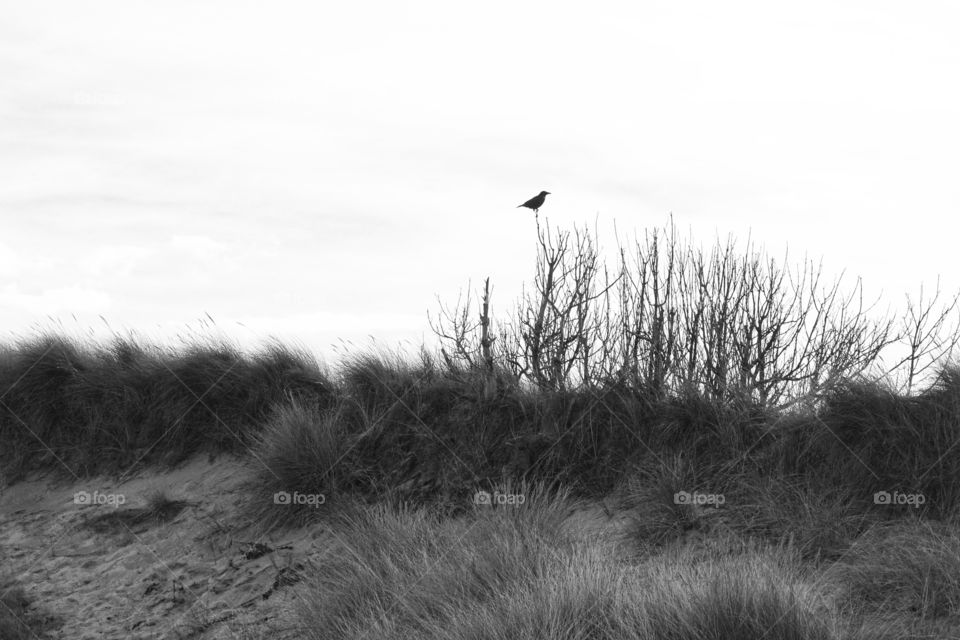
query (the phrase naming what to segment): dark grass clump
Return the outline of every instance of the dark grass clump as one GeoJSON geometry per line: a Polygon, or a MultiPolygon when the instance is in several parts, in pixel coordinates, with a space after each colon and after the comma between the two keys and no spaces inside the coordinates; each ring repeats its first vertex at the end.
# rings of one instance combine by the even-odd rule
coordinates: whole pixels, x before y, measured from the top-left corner
{"type": "Polygon", "coordinates": [[[864,508],[873,508],[895,517],[914,510],[933,517],[945,517],[956,511],[960,503],[960,453],[955,446],[960,436],[960,370],[948,367],[942,371],[937,383],[917,396],[901,396],[880,384],[852,383],[840,385],[826,397],[823,407],[818,412],[794,417],[784,423],[777,436],[781,472],[799,474],[818,480],[826,487],[845,486],[849,493],[860,496],[864,508]],[[886,504],[873,498],[879,492],[922,497],[909,504],[886,504]]]}
{"type": "Polygon", "coordinates": [[[675,452],[682,452],[688,458],[711,466],[719,464],[729,465],[738,463],[745,454],[765,447],[770,443],[769,424],[776,414],[773,408],[763,406],[747,395],[740,396],[732,395],[722,399],[710,396],[697,390],[683,389],[675,395],[666,397],[654,406],[655,426],[652,431],[655,448],[675,452]]]}
{"type": "Polygon", "coordinates": [[[0,440],[5,444],[0,450],[4,456],[5,473],[16,478],[17,472],[30,464],[51,466],[72,452],[50,445],[71,440],[82,442],[84,438],[71,411],[70,396],[71,382],[95,365],[94,356],[64,337],[47,335],[6,347],[2,354],[3,360],[0,364],[0,388],[2,392],[3,412],[0,416],[0,440]]]}
{"type": "Polygon", "coordinates": [[[436,497],[449,503],[484,486],[508,478],[550,481],[577,486],[578,491],[602,493],[614,485],[632,452],[642,445],[633,431],[646,429],[647,422],[636,418],[623,396],[598,397],[591,391],[570,390],[563,393],[525,389],[500,371],[488,372],[439,365],[425,357],[418,366],[401,363],[382,355],[366,355],[347,362],[342,372],[343,389],[341,418],[356,438],[353,442],[359,461],[372,477],[381,479],[383,492],[396,487],[401,497],[421,501],[436,497]],[[619,409],[625,416],[611,414],[619,409]]]}
{"type": "Polygon", "coordinates": [[[789,545],[805,561],[817,566],[840,558],[860,535],[882,519],[881,514],[864,506],[859,494],[851,494],[849,486],[825,487],[819,482],[800,476],[786,476],[753,470],[731,471],[728,465],[718,464],[710,465],[696,464],[681,454],[651,454],[627,474],[616,492],[621,502],[633,515],[629,533],[633,546],[639,550],[649,550],[692,537],[711,536],[732,532],[773,545],[789,545]]]}
{"type": "Polygon", "coordinates": [[[361,492],[370,485],[351,450],[351,439],[336,409],[322,410],[297,402],[277,406],[254,441],[249,462],[258,483],[250,503],[251,513],[257,521],[283,526],[301,525],[325,515],[348,489],[361,492]]]}
{"type": "Polygon", "coordinates": [[[748,453],[768,446],[770,440],[767,425],[771,412],[747,400],[718,400],[690,390],[676,395],[650,395],[620,387],[531,392],[537,412],[534,417],[537,432],[547,445],[534,466],[538,479],[558,478],[592,496],[609,494],[635,468],[679,456],[691,466],[702,470],[701,481],[714,483],[747,467],[752,461],[748,453]]]}
{"type": "Polygon", "coordinates": [[[629,535],[638,549],[658,548],[695,531],[706,532],[712,529],[714,524],[729,508],[731,476],[721,477],[722,481],[709,468],[699,468],[681,454],[665,454],[661,456],[650,455],[626,476],[618,492],[621,496],[622,505],[630,510],[633,516],[629,535]]]}
{"type": "Polygon", "coordinates": [[[728,500],[724,507],[725,522],[741,534],[762,539],[774,544],[789,544],[806,561],[816,566],[834,561],[842,556],[857,538],[880,520],[880,515],[863,507],[859,494],[851,494],[849,486],[825,487],[804,477],[761,475],[748,475],[740,478],[727,495],[728,500]]]}
{"type": "Polygon", "coordinates": [[[417,365],[383,354],[367,354],[347,360],[341,371],[342,396],[338,419],[343,422],[359,466],[380,484],[380,492],[396,491],[404,498],[422,502],[434,498],[449,503],[481,486],[510,478],[566,484],[583,495],[603,496],[614,488],[631,465],[651,451],[682,452],[698,464],[715,464],[735,458],[766,438],[765,413],[752,405],[732,403],[726,405],[694,394],[654,399],[623,388],[548,390],[525,387],[498,368],[492,372],[436,362],[424,355],[417,365]]]}
{"type": "Polygon", "coordinates": [[[293,397],[316,403],[326,403],[333,393],[333,387],[309,355],[274,345],[251,355],[242,354],[232,347],[224,344],[198,344],[168,355],[163,361],[152,400],[147,430],[140,438],[156,442],[166,450],[166,462],[179,462],[196,451],[208,448],[218,451],[242,451],[251,443],[250,434],[256,431],[277,402],[293,397]]]}
{"type": "Polygon", "coordinates": [[[32,469],[51,469],[77,475],[126,471],[136,464],[162,463],[174,464],[199,451],[240,451],[248,445],[249,438],[277,402],[293,397],[317,404],[329,403],[335,389],[314,358],[305,352],[274,344],[254,354],[242,353],[228,343],[196,342],[175,351],[143,343],[133,338],[118,338],[105,346],[49,334],[0,348],[0,456],[6,476],[12,481],[32,469]]]}
{"type": "Polygon", "coordinates": [[[144,508],[145,520],[157,523],[169,522],[178,516],[185,508],[191,504],[187,501],[176,499],[171,497],[163,491],[159,490],[152,493],[148,496],[146,507],[144,508]]]}
{"type": "Polygon", "coordinates": [[[535,410],[531,399],[505,377],[484,379],[476,372],[441,367],[426,355],[414,366],[385,354],[368,354],[346,361],[341,372],[342,396],[337,415],[349,436],[354,464],[372,483],[368,490],[377,495],[389,494],[400,500],[453,503],[474,492],[479,485],[498,481],[511,462],[513,439],[532,432],[531,418],[535,410]]]}
{"type": "MultiPolygon", "coordinates": [[[[368,498],[447,507],[453,515],[476,490],[514,479],[568,486],[578,496],[602,497],[621,485],[626,473],[649,460],[682,458],[690,469],[699,469],[699,482],[717,490],[738,474],[757,469],[750,452],[769,449],[770,433],[766,425],[770,412],[747,401],[726,403],[691,392],[677,397],[644,396],[625,388],[547,390],[525,387],[500,369],[483,370],[437,362],[424,354],[416,364],[385,353],[369,353],[346,360],[340,370],[335,406],[316,409],[302,405],[278,412],[256,442],[254,464],[267,498],[278,492],[356,491],[368,498]]],[[[316,507],[302,514],[318,514],[316,507]]]]}

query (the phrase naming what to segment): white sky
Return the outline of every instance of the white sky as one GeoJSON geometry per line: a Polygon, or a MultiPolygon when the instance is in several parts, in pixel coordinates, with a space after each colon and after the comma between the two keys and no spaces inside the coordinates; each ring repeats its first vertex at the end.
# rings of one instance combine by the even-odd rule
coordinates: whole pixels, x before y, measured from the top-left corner
{"type": "Polygon", "coordinates": [[[629,234],[666,223],[669,213],[698,240],[751,234],[779,256],[787,242],[793,255],[824,256],[827,271],[863,276],[869,288],[899,297],[941,274],[948,290],[960,286],[955,253],[960,196],[960,5],[949,2],[685,2],[563,3],[123,1],[29,1],[0,6],[0,340],[57,321],[81,331],[109,326],[158,337],[182,333],[210,314],[221,331],[248,341],[274,336],[304,344],[325,356],[339,338],[361,343],[369,333],[385,344],[432,339],[425,316],[439,297],[452,303],[465,283],[492,276],[496,302],[506,307],[534,273],[533,213],[515,206],[544,189],[552,192],[540,213],[559,226],[588,221],[629,234]]]}

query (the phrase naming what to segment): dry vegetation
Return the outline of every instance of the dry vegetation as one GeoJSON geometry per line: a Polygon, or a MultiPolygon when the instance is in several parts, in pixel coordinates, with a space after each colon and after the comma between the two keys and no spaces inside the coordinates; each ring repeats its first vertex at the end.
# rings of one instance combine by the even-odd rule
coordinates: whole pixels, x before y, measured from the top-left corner
{"type": "MultiPolygon", "coordinates": [[[[302,585],[304,638],[834,638],[959,637],[959,625],[960,371],[949,360],[957,340],[956,298],[943,301],[939,293],[909,303],[902,317],[876,315],[858,288],[824,283],[819,267],[809,261],[793,271],[756,251],[718,243],[709,253],[681,243],[672,228],[650,235],[607,267],[589,233],[539,230],[537,268],[532,289],[500,323],[491,309],[489,282],[476,309],[470,298],[433,321],[443,347],[411,361],[380,352],[353,356],[329,373],[306,353],[278,346],[250,355],[218,342],[165,350],[127,338],[96,346],[49,334],[3,347],[0,359],[0,454],[7,483],[36,468],[75,474],[123,473],[141,464],[173,464],[198,451],[248,451],[257,489],[250,503],[250,517],[279,526],[304,526],[323,519],[343,541],[302,585]],[[620,557],[598,544],[566,537],[559,526],[576,501],[612,496],[632,518],[620,557]],[[522,505],[477,506],[473,497],[481,490],[525,496],[522,505]],[[324,497],[321,505],[275,502],[280,493],[324,497]],[[721,504],[684,502],[681,495],[711,496],[721,504]]],[[[158,495],[152,512],[166,513],[176,502],[158,495]]]]}

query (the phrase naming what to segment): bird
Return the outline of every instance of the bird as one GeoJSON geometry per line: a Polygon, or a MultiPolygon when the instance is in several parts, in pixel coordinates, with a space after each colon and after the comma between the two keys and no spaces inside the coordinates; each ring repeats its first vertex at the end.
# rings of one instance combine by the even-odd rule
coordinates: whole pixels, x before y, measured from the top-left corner
{"type": "Polygon", "coordinates": [[[526,202],[518,206],[517,208],[524,207],[534,210],[534,212],[538,212],[538,209],[543,205],[545,201],[545,197],[551,193],[546,191],[541,191],[538,195],[532,198],[526,202]]]}

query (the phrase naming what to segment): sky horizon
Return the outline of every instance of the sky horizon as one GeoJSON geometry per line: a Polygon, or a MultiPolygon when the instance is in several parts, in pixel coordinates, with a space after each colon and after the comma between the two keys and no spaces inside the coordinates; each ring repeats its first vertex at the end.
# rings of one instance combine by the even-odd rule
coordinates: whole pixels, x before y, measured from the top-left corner
{"type": "Polygon", "coordinates": [[[743,245],[748,235],[772,255],[823,258],[825,275],[862,276],[868,295],[883,291],[890,305],[940,280],[946,294],[960,290],[952,231],[960,203],[960,87],[952,79],[960,65],[960,8],[949,3],[815,2],[785,9],[761,2],[604,3],[591,9],[558,3],[497,3],[470,11],[434,1],[405,6],[369,1],[334,7],[305,3],[166,2],[162,6],[112,0],[92,4],[45,0],[4,7],[0,27],[0,209],[0,324],[5,340],[58,324],[79,333],[109,328],[164,340],[202,328],[210,315],[219,329],[249,345],[275,338],[300,344],[331,360],[341,340],[362,346],[372,334],[383,346],[433,340],[426,316],[490,276],[497,310],[505,311],[533,276],[535,245],[533,213],[516,206],[545,189],[551,193],[539,215],[556,227],[598,223],[607,249],[613,226],[625,237],[674,222],[705,246],[730,234],[743,245]]]}

